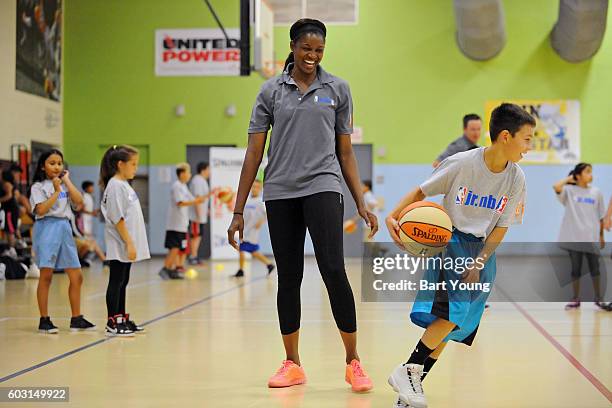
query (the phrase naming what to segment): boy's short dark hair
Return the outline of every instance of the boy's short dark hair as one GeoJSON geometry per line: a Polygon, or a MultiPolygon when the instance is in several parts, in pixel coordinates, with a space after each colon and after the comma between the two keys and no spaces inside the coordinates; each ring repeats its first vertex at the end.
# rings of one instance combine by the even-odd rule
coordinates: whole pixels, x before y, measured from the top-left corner
{"type": "Polygon", "coordinates": [[[530,114],[518,105],[509,103],[503,103],[495,108],[491,114],[489,128],[491,141],[495,142],[502,131],[507,130],[513,137],[522,126],[527,125],[536,126],[536,121],[530,114]]]}
{"type": "Polygon", "coordinates": [[[209,167],[209,163],[207,162],[201,162],[197,164],[197,172],[198,174],[205,170],[209,167]]]}
{"type": "Polygon", "coordinates": [[[82,190],[87,190],[90,186],[94,186],[94,182],[89,180],[87,180],[83,182],[81,186],[82,186],[82,190]]]}
{"type": "Polygon", "coordinates": [[[176,167],[176,173],[177,177],[180,177],[181,174],[189,170],[190,170],[190,165],[187,163],[178,163],[176,167]]]}
{"type": "Polygon", "coordinates": [[[12,172],[16,172],[23,173],[23,170],[19,164],[15,162],[11,162],[9,169],[12,172]]]}
{"type": "Polygon", "coordinates": [[[13,184],[15,183],[15,179],[10,169],[7,169],[2,171],[1,176],[2,180],[9,183],[13,184]]]}
{"type": "Polygon", "coordinates": [[[463,118],[463,128],[465,129],[467,126],[469,121],[474,120],[481,120],[480,116],[474,113],[472,113],[465,115],[463,118]]]}
{"type": "Polygon", "coordinates": [[[370,180],[366,180],[362,181],[363,184],[368,187],[369,190],[372,190],[372,181],[370,180]]]}

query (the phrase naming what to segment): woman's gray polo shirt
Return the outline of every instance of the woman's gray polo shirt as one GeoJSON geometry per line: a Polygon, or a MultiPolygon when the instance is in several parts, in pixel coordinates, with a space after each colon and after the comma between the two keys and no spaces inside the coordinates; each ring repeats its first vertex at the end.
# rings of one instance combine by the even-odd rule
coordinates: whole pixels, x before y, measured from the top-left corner
{"type": "Polygon", "coordinates": [[[268,164],[265,170],[264,188],[263,197],[264,201],[301,197],[328,191],[342,193],[340,164],[336,155],[336,135],[351,134],[353,130],[351,93],[347,82],[324,71],[322,67],[318,67],[317,78],[303,95],[290,74],[291,64],[284,73],[264,83],[254,105],[248,130],[249,134],[266,132],[272,127],[268,151],[268,164]]]}

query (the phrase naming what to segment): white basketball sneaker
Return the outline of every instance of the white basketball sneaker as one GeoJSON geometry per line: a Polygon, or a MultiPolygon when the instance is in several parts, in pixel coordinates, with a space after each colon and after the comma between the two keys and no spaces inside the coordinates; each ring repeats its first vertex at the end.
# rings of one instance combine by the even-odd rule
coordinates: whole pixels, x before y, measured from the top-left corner
{"type": "Polygon", "coordinates": [[[401,364],[392,372],[387,381],[399,395],[399,400],[412,408],[427,408],[427,402],[422,388],[421,379],[423,374],[424,366],[416,364],[401,364]]]}
{"type": "Polygon", "coordinates": [[[393,408],[412,408],[411,406],[404,403],[398,398],[396,403],[393,406],[393,408]]]}
{"type": "Polygon", "coordinates": [[[40,271],[36,264],[33,262],[32,262],[26,273],[25,277],[27,278],[34,279],[39,279],[40,277],[40,271]]]}

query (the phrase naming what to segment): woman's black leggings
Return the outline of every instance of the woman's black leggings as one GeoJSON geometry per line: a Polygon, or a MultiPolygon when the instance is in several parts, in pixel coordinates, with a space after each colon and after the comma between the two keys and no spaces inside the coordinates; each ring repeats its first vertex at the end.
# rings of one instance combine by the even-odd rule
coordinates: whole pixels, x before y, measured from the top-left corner
{"type": "Polygon", "coordinates": [[[343,253],[343,217],[344,207],[342,194],[334,192],[323,192],[304,197],[266,201],[266,205],[270,236],[278,273],[277,306],[281,331],[283,335],[291,334],[300,328],[301,309],[300,304],[300,288],[303,276],[305,235],[307,228],[311,236],[318,266],[329,295],[332,311],[337,326],[342,332],[352,333],[356,331],[356,318],[354,297],[346,274],[343,253]]]}
{"type": "Polygon", "coordinates": [[[108,316],[111,317],[121,314],[125,314],[126,294],[126,288],[129,282],[131,263],[124,263],[117,260],[110,260],[110,269],[109,282],[106,294],[106,300],[108,316]]]}
{"type": "Polygon", "coordinates": [[[590,273],[592,277],[600,276],[599,261],[599,255],[591,253],[579,251],[569,250],[570,259],[571,259],[572,270],[571,274],[574,279],[578,278],[579,279],[581,275],[582,263],[583,255],[587,260],[588,264],[590,273]]]}

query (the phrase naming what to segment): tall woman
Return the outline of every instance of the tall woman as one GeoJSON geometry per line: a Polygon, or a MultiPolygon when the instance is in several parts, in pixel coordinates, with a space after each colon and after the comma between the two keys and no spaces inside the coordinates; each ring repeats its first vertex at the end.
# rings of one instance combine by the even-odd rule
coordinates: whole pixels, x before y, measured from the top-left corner
{"type": "Polygon", "coordinates": [[[228,240],[236,249],[235,233],[242,237],[244,220],[242,213],[250,188],[262,159],[268,130],[272,127],[268,152],[268,164],[265,171],[263,198],[265,202],[272,246],[278,269],[277,308],[286,357],[279,369],[269,380],[269,387],[285,387],[304,383],[306,378],[300,359],[298,349],[300,322],[300,290],[304,266],[304,242],[307,228],[312,239],[319,269],[327,289],[334,318],[346,351],[345,378],[354,391],[366,391],[372,388],[372,382],[362,368],[356,346],[356,318],[354,297],[346,274],[343,255],[343,222],[344,200],[341,184],[341,176],[345,179],[361,216],[371,228],[371,236],[378,230],[377,218],[365,206],[360,185],[360,179],[350,137],[353,130],[351,93],[347,82],[326,72],[320,65],[324,54],[327,27],[318,20],[303,19],[293,24],[290,30],[290,52],[283,74],[267,81],[262,87],[254,105],[250,122],[248,147],[241,174],[233,220],[228,230],[228,240]]]}

